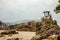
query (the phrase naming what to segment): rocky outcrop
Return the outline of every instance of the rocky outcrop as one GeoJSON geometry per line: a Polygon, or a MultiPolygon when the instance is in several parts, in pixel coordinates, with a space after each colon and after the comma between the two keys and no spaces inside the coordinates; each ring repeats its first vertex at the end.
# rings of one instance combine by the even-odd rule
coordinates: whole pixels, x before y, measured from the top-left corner
{"type": "MultiPolygon", "coordinates": [[[[36,36],[32,38],[32,40],[42,40],[42,39],[47,39],[48,37],[52,35],[59,35],[60,34],[60,27],[57,25],[57,21],[52,19],[52,17],[48,18],[49,16],[44,17],[41,19],[40,23],[37,29],[40,29],[36,31],[36,36]]],[[[51,15],[50,15],[51,16],[51,15]]]]}
{"type": "Polygon", "coordinates": [[[20,31],[36,31],[36,22],[35,21],[32,21],[28,22],[17,24],[9,26],[10,29],[14,29],[20,31]]]}
{"type": "Polygon", "coordinates": [[[8,29],[8,26],[4,23],[0,21],[0,30],[4,30],[8,29]]]}

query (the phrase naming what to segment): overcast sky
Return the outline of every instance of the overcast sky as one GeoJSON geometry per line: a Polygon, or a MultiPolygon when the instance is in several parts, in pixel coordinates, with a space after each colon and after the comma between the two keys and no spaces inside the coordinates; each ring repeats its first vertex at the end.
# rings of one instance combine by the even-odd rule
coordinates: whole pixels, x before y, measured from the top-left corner
{"type": "MultiPolygon", "coordinates": [[[[0,20],[2,20],[4,22],[15,22],[21,20],[29,20],[30,19],[31,20],[36,19],[40,19],[43,15],[43,13],[42,12],[46,10],[49,10],[50,11],[52,16],[53,16],[53,19],[56,19],[58,21],[60,20],[59,16],[60,18],[60,14],[55,14],[53,10],[54,10],[54,9],[57,4],[57,0],[0,0],[0,20]]],[[[59,24],[60,22],[57,23],[59,24]]]]}

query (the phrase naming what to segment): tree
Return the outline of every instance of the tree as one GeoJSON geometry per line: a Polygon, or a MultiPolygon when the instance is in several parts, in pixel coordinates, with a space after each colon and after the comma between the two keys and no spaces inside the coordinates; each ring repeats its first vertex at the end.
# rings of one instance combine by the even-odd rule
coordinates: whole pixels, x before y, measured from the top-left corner
{"type": "Polygon", "coordinates": [[[60,13],[60,0],[58,0],[58,3],[55,9],[53,10],[57,13],[60,13]]]}

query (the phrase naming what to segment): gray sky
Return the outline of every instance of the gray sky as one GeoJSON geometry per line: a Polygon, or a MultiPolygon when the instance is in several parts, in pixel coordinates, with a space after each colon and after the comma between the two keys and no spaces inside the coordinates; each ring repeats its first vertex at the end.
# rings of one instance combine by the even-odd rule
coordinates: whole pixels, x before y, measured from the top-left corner
{"type": "MultiPolygon", "coordinates": [[[[42,12],[46,10],[52,11],[51,12],[51,13],[54,19],[56,19],[58,21],[60,20],[59,16],[60,18],[60,14],[55,14],[53,10],[54,8],[57,4],[57,0],[0,0],[0,20],[2,20],[4,22],[15,22],[21,20],[27,20],[31,19],[29,20],[36,19],[40,19],[43,15],[43,13],[42,12]]],[[[60,22],[57,23],[59,24],[60,22]]]]}

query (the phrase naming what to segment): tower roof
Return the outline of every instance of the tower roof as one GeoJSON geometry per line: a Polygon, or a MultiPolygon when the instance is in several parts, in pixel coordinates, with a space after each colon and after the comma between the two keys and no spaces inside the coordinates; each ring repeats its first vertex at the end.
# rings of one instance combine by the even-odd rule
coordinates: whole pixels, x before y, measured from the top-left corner
{"type": "Polygon", "coordinates": [[[42,13],[50,13],[50,11],[45,11],[42,13]]]}

